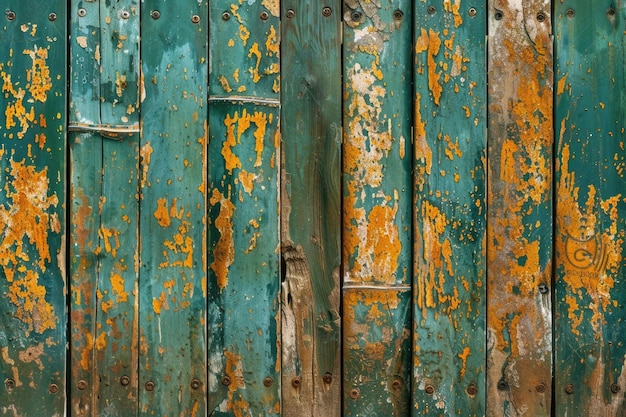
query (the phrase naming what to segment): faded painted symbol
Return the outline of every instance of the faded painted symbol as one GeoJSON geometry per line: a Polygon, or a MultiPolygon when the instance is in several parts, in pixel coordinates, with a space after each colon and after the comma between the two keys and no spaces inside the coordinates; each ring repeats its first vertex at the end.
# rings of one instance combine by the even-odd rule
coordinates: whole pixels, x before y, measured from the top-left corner
{"type": "Polygon", "coordinates": [[[607,259],[601,237],[595,233],[594,235],[583,239],[578,239],[571,236],[566,236],[565,249],[565,253],[568,261],[571,266],[577,269],[586,269],[593,268],[597,271],[603,270],[606,264],[607,259]]]}

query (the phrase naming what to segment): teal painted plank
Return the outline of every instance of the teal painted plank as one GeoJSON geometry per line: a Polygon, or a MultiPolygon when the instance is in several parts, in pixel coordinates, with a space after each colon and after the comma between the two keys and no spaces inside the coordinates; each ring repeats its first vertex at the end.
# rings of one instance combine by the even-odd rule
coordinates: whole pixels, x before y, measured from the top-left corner
{"type": "Polygon", "coordinates": [[[378,4],[348,1],[344,10],[344,35],[343,62],[344,66],[343,227],[343,260],[344,264],[343,307],[343,416],[360,415],[367,412],[389,416],[410,416],[411,358],[411,279],[412,165],[411,150],[412,90],[405,87],[412,81],[412,12],[412,2],[395,0],[378,4]]]}
{"type": "Polygon", "coordinates": [[[487,265],[488,275],[488,328],[487,416],[551,415],[552,312],[551,303],[553,218],[552,185],[553,135],[551,5],[548,0],[532,0],[523,4],[489,1],[489,69],[488,208],[487,265]]]}
{"type": "Polygon", "coordinates": [[[1,139],[0,152],[0,268],[0,377],[3,382],[0,392],[0,415],[21,416],[63,416],[65,412],[66,349],[65,246],[65,171],[66,156],[65,135],[66,37],[66,5],[59,1],[32,1],[7,4],[0,23],[0,75],[2,83],[0,135],[1,139]]]}
{"type": "Polygon", "coordinates": [[[141,248],[140,275],[139,414],[159,416],[206,416],[206,257],[206,217],[207,73],[207,2],[192,0],[177,2],[162,0],[142,5],[142,102],[140,234],[141,248]]]}
{"type": "Polygon", "coordinates": [[[485,5],[461,2],[442,1],[433,3],[415,2],[415,63],[414,176],[415,210],[414,237],[413,398],[413,415],[446,416],[481,416],[485,414],[485,362],[486,200],[485,164],[486,152],[486,88],[485,5]]]}
{"type": "Polygon", "coordinates": [[[285,272],[282,293],[282,322],[283,410],[285,415],[314,415],[339,416],[341,412],[340,317],[341,153],[341,2],[335,0],[326,2],[305,2],[294,0],[283,0],[281,4],[283,18],[281,36],[282,73],[282,112],[283,160],[281,168],[281,248],[285,272]]]}
{"type": "Polygon", "coordinates": [[[555,268],[556,272],[555,387],[555,415],[617,416],[626,414],[623,392],[626,388],[625,347],[623,340],[624,304],[625,295],[623,286],[626,268],[626,192],[624,172],[626,164],[624,121],[626,117],[626,87],[624,39],[626,8],[621,2],[565,0],[555,3],[556,75],[556,126],[558,130],[556,149],[556,207],[555,268]]]}

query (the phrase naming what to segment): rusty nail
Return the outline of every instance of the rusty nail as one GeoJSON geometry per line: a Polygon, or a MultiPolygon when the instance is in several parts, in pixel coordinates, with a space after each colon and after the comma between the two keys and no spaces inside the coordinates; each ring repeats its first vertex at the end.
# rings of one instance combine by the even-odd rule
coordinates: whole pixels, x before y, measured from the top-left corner
{"type": "Polygon", "coordinates": [[[198,15],[193,15],[191,18],[191,22],[195,24],[199,23],[200,21],[200,16],[198,15]]]}
{"type": "Polygon", "coordinates": [[[332,383],[332,374],[328,372],[327,371],[323,377],[323,379],[324,383],[328,384],[332,383]]]}
{"type": "Polygon", "coordinates": [[[426,385],[425,390],[426,394],[432,395],[434,393],[435,389],[432,385],[426,385]]]}
{"type": "Polygon", "coordinates": [[[545,283],[541,283],[540,285],[539,283],[538,289],[541,294],[544,294],[548,293],[549,290],[547,285],[545,283]]]}
{"type": "Polygon", "coordinates": [[[298,377],[294,377],[291,381],[291,383],[292,387],[297,388],[299,388],[301,384],[301,379],[298,377]]]}
{"type": "Polygon", "coordinates": [[[503,380],[500,380],[497,384],[497,389],[501,391],[503,391],[507,390],[508,386],[507,382],[503,380]]]}
{"type": "Polygon", "coordinates": [[[621,390],[621,386],[618,384],[611,384],[610,389],[612,393],[616,394],[620,392],[621,390]]]}
{"type": "Polygon", "coordinates": [[[574,385],[572,384],[567,384],[565,388],[565,392],[568,394],[572,394],[574,391],[574,385]]]}
{"type": "Polygon", "coordinates": [[[77,13],[79,17],[84,17],[87,13],[86,9],[82,8],[80,8],[77,13]]]}
{"type": "Polygon", "coordinates": [[[607,15],[612,17],[613,16],[616,14],[616,10],[612,7],[607,10],[607,15]]]}
{"type": "Polygon", "coordinates": [[[468,11],[469,16],[473,17],[476,16],[477,12],[477,9],[473,7],[471,7],[468,11]]]}
{"type": "Polygon", "coordinates": [[[227,386],[231,384],[231,381],[230,377],[226,376],[224,376],[221,381],[222,385],[227,386]]]}
{"type": "Polygon", "coordinates": [[[361,13],[357,11],[353,11],[351,14],[351,20],[357,22],[355,21],[360,21],[362,17],[362,15],[361,13]]]}
{"type": "Polygon", "coordinates": [[[196,390],[196,389],[200,388],[201,384],[200,380],[193,378],[190,385],[192,389],[196,390]]]}
{"type": "Polygon", "coordinates": [[[269,16],[269,13],[266,11],[262,11],[259,16],[261,20],[266,21],[264,20],[268,20],[269,16]]]}
{"type": "Polygon", "coordinates": [[[14,20],[16,18],[16,14],[15,12],[10,10],[6,10],[5,13],[6,16],[8,20],[14,20]]]}
{"type": "Polygon", "coordinates": [[[472,396],[476,395],[478,391],[477,385],[473,383],[469,385],[466,391],[467,391],[468,394],[472,396]]]}
{"type": "Polygon", "coordinates": [[[503,12],[499,10],[496,10],[494,16],[495,19],[497,20],[501,20],[503,17],[503,12]]]}
{"type": "Polygon", "coordinates": [[[225,12],[222,13],[222,20],[227,21],[229,20],[231,16],[230,13],[225,11],[225,12]]]}
{"type": "Polygon", "coordinates": [[[151,17],[156,20],[157,19],[159,19],[161,14],[160,15],[160,11],[156,10],[152,10],[150,13],[151,17]]]}
{"type": "Polygon", "coordinates": [[[121,13],[121,17],[124,19],[128,19],[130,17],[130,13],[126,10],[123,10],[121,13]]]}
{"type": "Polygon", "coordinates": [[[566,15],[568,18],[573,18],[575,15],[575,10],[571,8],[566,10],[566,15]]]}
{"type": "Polygon", "coordinates": [[[56,21],[57,19],[57,14],[55,13],[50,13],[48,16],[49,21],[56,21]]]}
{"type": "Polygon", "coordinates": [[[53,383],[49,385],[49,392],[53,394],[56,394],[59,390],[59,389],[58,385],[53,383]]]}
{"type": "Polygon", "coordinates": [[[403,12],[400,10],[395,10],[393,13],[393,19],[396,20],[402,20],[403,16],[403,12]]]}
{"type": "Polygon", "coordinates": [[[286,11],[286,17],[289,19],[291,19],[295,17],[295,11],[292,9],[290,9],[286,11]]]}
{"type": "Polygon", "coordinates": [[[15,380],[11,379],[12,378],[7,378],[5,381],[5,387],[9,390],[11,390],[15,388],[15,380]]]}
{"type": "Polygon", "coordinates": [[[145,389],[148,391],[154,391],[155,387],[155,386],[154,382],[150,381],[149,381],[145,383],[145,389]]]}
{"type": "Polygon", "coordinates": [[[128,386],[130,383],[130,378],[127,376],[125,375],[120,378],[120,384],[123,386],[128,386]]]}
{"type": "Polygon", "coordinates": [[[266,387],[271,387],[273,384],[273,379],[269,377],[266,377],[263,381],[263,385],[266,387]]]}
{"type": "Polygon", "coordinates": [[[539,12],[536,17],[539,22],[544,22],[546,19],[546,14],[543,12],[539,12]]]}
{"type": "Polygon", "coordinates": [[[322,15],[326,17],[327,17],[331,16],[332,12],[332,9],[329,7],[324,7],[322,10],[322,15]]]}
{"type": "Polygon", "coordinates": [[[427,12],[430,14],[434,14],[436,12],[436,8],[434,6],[430,5],[429,7],[428,5],[427,12]]]}
{"type": "Polygon", "coordinates": [[[392,385],[393,389],[397,390],[401,388],[402,386],[402,382],[398,379],[394,379],[392,383],[392,385]]]}
{"type": "Polygon", "coordinates": [[[359,398],[360,396],[360,390],[357,388],[353,388],[350,392],[349,394],[350,398],[354,399],[355,400],[359,398]]]}
{"type": "Polygon", "coordinates": [[[77,384],[78,389],[81,390],[83,390],[88,387],[86,386],[88,385],[86,381],[84,380],[79,380],[77,384]]]}
{"type": "Polygon", "coordinates": [[[547,388],[545,383],[539,383],[535,388],[535,390],[539,393],[545,393],[546,389],[547,388]]]}

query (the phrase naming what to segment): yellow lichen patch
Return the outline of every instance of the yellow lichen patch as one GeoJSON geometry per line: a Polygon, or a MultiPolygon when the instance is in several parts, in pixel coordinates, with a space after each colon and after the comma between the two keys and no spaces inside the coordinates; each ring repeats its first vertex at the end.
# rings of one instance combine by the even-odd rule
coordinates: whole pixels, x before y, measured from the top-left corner
{"type": "MultiPolygon", "coordinates": [[[[224,158],[226,170],[231,174],[233,169],[237,168],[241,168],[241,161],[233,152],[232,148],[236,146],[237,142],[235,138],[235,133],[236,123],[238,122],[239,118],[238,112],[235,112],[234,116],[227,115],[224,121],[224,123],[227,128],[227,134],[226,139],[223,143],[221,153],[224,158]]],[[[247,114],[244,108],[244,115],[247,114]]]]}
{"type": "Polygon", "coordinates": [[[115,258],[117,254],[117,251],[120,247],[120,242],[119,238],[120,232],[114,228],[108,228],[103,225],[98,229],[98,234],[104,246],[105,253],[109,253],[115,258]]]}
{"type": "Polygon", "coordinates": [[[157,201],[157,208],[154,213],[154,216],[157,220],[158,224],[162,227],[169,227],[171,224],[171,219],[169,213],[167,199],[163,198],[159,198],[157,201]]]}
{"type": "Polygon", "coordinates": [[[272,15],[272,16],[279,17],[280,13],[280,4],[279,0],[262,0],[262,5],[268,9],[272,15]]]}
{"type": "Polygon", "coordinates": [[[439,105],[441,95],[443,88],[440,83],[441,73],[437,71],[438,66],[435,61],[435,57],[439,52],[442,42],[439,36],[439,32],[436,32],[431,28],[428,33],[425,28],[421,28],[421,33],[416,42],[416,54],[427,53],[428,85],[433,97],[433,100],[436,105],[439,105]]]}
{"type": "Polygon", "coordinates": [[[241,355],[226,350],[224,353],[226,360],[225,369],[224,371],[230,380],[230,384],[228,386],[228,395],[226,405],[226,411],[232,411],[235,417],[248,417],[249,415],[250,406],[242,394],[237,391],[246,389],[243,366],[241,355]]]}
{"type": "Polygon", "coordinates": [[[223,194],[218,190],[214,189],[209,201],[212,207],[220,203],[220,210],[218,215],[214,222],[216,228],[221,235],[213,251],[214,260],[210,266],[216,276],[218,288],[222,291],[228,284],[228,270],[234,261],[234,256],[235,250],[234,246],[233,227],[233,218],[235,207],[229,198],[225,198],[223,194]]]}
{"type": "Polygon", "coordinates": [[[248,53],[248,56],[250,59],[253,55],[256,59],[255,67],[249,69],[250,73],[251,73],[253,82],[257,83],[261,78],[259,71],[260,64],[262,55],[259,49],[258,43],[254,42],[248,53]]]}
{"type": "Polygon", "coordinates": [[[167,227],[171,226],[173,219],[178,220],[177,230],[174,234],[171,239],[164,240],[163,245],[165,248],[163,252],[164,261],[159,264],[159,268],[176,267],[193,268],[193,252],[194,246],[192,237],[188,235],[191,229],[191,223],[185,219],[185,211],[184,207],[177,207],[177,198],[173,198],[171,205],[164,199],[159,199],[157,211],[155,211],[155,216],[162,227],[167,227]]]}
{"type": "Polygon", "coordinates": [[[142,146],[140,150],[140,154],[142,170],[141,184],[141,188],[143,188],[147,185],[151,185],[147,181],[148,175],[149,165],[150,167],[151,156],[153,152],[153,149],[149,141],[142,146]]]}
{"type": "Polygon", "coordinates": [[[241,115],[237,112],[232,116],[227,115],[224,122],[227,128],[227,136],[222,146],[222,153],[225,163],[225,167],[231,175],[234,169],[242,167],[241,161],[237,155],[233,152],[233,148],[241,142],[242,135],[249,129],[253,123],[256,127],[254,133],[256,158],[254,164],[255,168],[262,165],[262,154],[264,150],[264,141],[266,133],[267,124],[272,122],[272,115],[268,115],[262,112],[255,112],[251,114],[244,109],[241,115]],[[235,138],[235,129],[237,129],[237,134],[235,138]]]}
{"type": "Polygon", "coordinates": [[[157,298],[153,297],[153,309],[154,313],[158,315],[161,314],[162,309],[163,310],[169,310],[169,306],[167,302],[167,300],[165,292],[161,292],[160,296],[157,298]]]}
{"type": "Polygon", "coordinates": [[[116,273],[112,273],[110,277],[111,287],[114,294],[116,298],[116,302],[128,302],[128,294],[125,289],[124,284],[124,278],[120,274],[116,273]]]}
{"type": "Polygon", "coordinates": [[[278,36],[276,30],[273,25],[270,28],[266,41],[265,45],[266,49],[266,53],[270,56],[274,55],[278,55],[280,50],[280,44],[278,40],[278,36]]]}
{"type": "Polygon", "coordinates": [[[48,55],[48,49],[35,46],[33,50],[24,50],[23,53],[31,58],[32,62],[31,68],[26,71],[27,81],[26,87],[30,93],[33,99],[41,102],[45,102],[47,98],[47,94],[52,88],[52,79],[50,74],[50,70],[46,62],[48,55]]]}
{"type": "Polygon", "coordinates": [[[254,181],[256,177],[256,174],[247,172],[246,170],[241,170],[238,175],[238,177],[239,181],[244,189],[244,191],[250,195],[254,189],[254,181]]]}
{"type": "Polygon", "coordinates": [[[221,85],[223,90],[228,93],[232,92],[232,88],[231,88],[227,79],[224,75],[221,75],[218,79],[221,85]]]}
{"type": "Polygon", "coordinates": [[[454,23],[455,27],[459,27],[463,22],[462,17],[459,11],[460,9],[461,0],[455,0],[454,3],[450,0],[444,0],[443,5],[445,10],[452,13],[454,17],[454,23]]]}

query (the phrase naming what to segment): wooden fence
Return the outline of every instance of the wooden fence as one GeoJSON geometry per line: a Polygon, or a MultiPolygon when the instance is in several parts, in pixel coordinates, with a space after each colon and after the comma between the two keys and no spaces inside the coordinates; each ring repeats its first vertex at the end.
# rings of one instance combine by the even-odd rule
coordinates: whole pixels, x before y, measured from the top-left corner
{"type": "Polygon", "coordinates": [[[625,79],[626,4],[620,0],[413,0],[70,0],[6,0],[0,22],[0,167],[0,416],[271,416],[301,417],[376,416],[625,416],[626,222],[625,79]]]}

